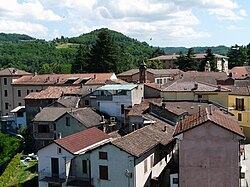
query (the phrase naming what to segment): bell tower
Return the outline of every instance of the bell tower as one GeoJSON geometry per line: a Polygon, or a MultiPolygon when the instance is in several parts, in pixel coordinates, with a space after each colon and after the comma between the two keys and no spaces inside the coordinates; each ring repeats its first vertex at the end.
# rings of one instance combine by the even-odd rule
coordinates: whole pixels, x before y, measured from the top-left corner
{"type": "Polygon", "coordinates": [[[140,83],[146,83],[147,79],[147,69],[146,65],[144,61],[143,60],[140,64],[139,71],[139,79],[140,83]]]}

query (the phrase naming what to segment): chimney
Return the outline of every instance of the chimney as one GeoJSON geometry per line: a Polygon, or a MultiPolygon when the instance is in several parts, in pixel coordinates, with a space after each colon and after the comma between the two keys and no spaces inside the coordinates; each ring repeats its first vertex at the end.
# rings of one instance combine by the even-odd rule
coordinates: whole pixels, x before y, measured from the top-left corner
{"type": "Polygon", "coordinates": [[[218,91],[221,91],[221,85],[218,85],[217,88],[218,91]]]}
{"type": "Polygon", "coordinates": [[[162,108],[165,109],[166,105],[166,103],[162,102],[162,108]]]}
{"type": "Polygon", "coordinates": [[[165,125],[164,128],[163,132],[166,132],[167,131],[167,127],[165,125]]]}
{"type": "Polygon", "coordinates": [[[94,74],[94,79],[96,79],[96,74],[94,74]]]}
{"type": "Polygon", "coordinates": [[[101,117],[101,122],[105,122],[105,119],[103,115],[101,117]]]}
{"type": "Polygon", "coordinates": [[[212,115],[212,104],[209,104],[209,115],[212,115]]]}
{"type": "Polygon", "coordinates": [[[198,83],[196,81],[194,84],[194,90],[197,90],[198,88],[198,83]]]}
{"type": "Polygon", "coordinates": [[[201,117],[201,105],[198,105],[199,111],[199,117],[201,117]]]}

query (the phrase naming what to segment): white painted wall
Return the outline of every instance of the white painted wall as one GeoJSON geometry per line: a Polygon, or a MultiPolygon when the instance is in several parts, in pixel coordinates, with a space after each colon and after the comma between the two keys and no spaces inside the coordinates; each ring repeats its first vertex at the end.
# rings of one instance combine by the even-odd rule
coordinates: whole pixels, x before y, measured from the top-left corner
{"type": "MultiPolygon", "coordinates": [[[[38,168],[39,178],[43,177],[44,175],[49,176],[51,176],[51,158],[58,158],[59,160],[59,177],[63,178],[67,171],[66,170],[66,163],[69,163],[71,159],[72,160],[74,156],[65,150],[63,148],[61,154],[58,153],[58,149],[59,147],[57,144],[53,143],[49,145],[38,151],[38,168]]],[[[39,180],[39,187],[47,187],[47,183],[45,182],[40,182],[39,180]]],[[[67,164],[67,168],[69,171],[69,164],[67,164]]]]}
{"type": "Polygon", "coordinates": [[[134,157],[123,151],[111,144],[106,145],[92,151],[90,156],[91,162],[91,178],[94,178],[93,182],[95,187],[120,187],[118,186],[125,187],[134,187],[134,175],[133,171],[134,161],[134,157]],[[108,167],[108,176],[109,180],[100,180],[99,177],[99,165],[107,165],[108,167]],[[107,152],[108,154],[108,159],[106,160],[99,159],[99,151],[107,152]],[[127,170],[131,172],[132,172],[132,178],[127,177],[125,174],[126,169],[127,170]]]}

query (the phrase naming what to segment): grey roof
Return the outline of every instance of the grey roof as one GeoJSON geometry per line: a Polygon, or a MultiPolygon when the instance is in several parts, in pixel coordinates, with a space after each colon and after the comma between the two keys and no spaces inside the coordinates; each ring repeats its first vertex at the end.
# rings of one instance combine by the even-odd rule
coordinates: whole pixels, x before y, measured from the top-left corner
{"type": "Polygon", "coordinates": [[[75,118],[80,122],[86,126],[88,128],[94,127],[100,125],[102,118],[102,116],[95,112],[93,109],[87,107],[85,108],[80,108],[76,110],[69,111],[66,113],[68,113],[75,118]]]}
{"type": "Polygon", "coordinates": [[[112,84],[108,85],[105,85],[97,89],[98,90],[131,90],[137,87],[139,85],[135,84],[112,84]]]}
{"type": "Polygon", "coordinates": [[[230,92],[230,90],[220,86],[208,84],[206,83],[197,82],[193,81],[181,82],[183,81],[177,81],[163,89],[164,92],[188,92],[192,91],[197,92],[212,92],[223,91],[230,92]]]}
{"type": "Polygon", "coordinates": [[[56,101],[56,102],[67,108],[74,108],[78,105],[80,98],[77,96],[63,96],[56,101]]]}
{"type": "Polygon", "coordinates": [[[32,74],[25,71],[14,68],[7,68],[0,71],[0,76],[13,76],[18,75],[16,76],[20,75],[18,76],[22,75],[25,75],[32,74]]]}
{"type": "Polygon", "coordinates": [[[64,114],[69,110],[71,110],[71,108],[52,107],[47,107],[43,108],[34,118],[33,121],[45,121],[52,122],[56,120],[64,114]]]}
{"type": "Polygon", "coordinates": [[[139,157],[147,152],[156,146],[160,144],[163,145],[167,145],[172,139],[172,135],[174,130],[173,126],[171,131],[169,132],[170,131],[163,132],[163,129],[161,129],[155,125],[148,125],[120,138],[115,139],[112,143],[114,145],[128,153],[134,156],[139,157]]]}
{"type": "Polygon", "coordinates": [[[88,128],[92,127],[97,126],[100,124],[102,118],[101,115],[100,115],[90,108],[87,107],[83,108],[70,108],[52,107],[45,107],[41,112],[37,114],[33,120],[33,121],[37,122],[40,121],[52,122],[56,121],[56,120],[66,114],[68,114],[70,115],[88,128]]]}

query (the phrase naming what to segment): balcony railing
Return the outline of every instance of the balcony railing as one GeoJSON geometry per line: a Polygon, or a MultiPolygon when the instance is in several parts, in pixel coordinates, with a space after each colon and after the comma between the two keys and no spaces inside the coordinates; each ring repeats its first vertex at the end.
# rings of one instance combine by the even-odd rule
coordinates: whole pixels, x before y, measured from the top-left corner
{"type": "Polygon", "coordinates": [[[66,173],[64,172],[65,173],[60,173],[59,176],[53,176],[52,173],[48,172],[45,172],[45,170],[42,170],[38,172],[39,176],[39,181],[51,182],[56,183],[62,183],[66,182],[66,173]]]}
{"type": "Polygon", "coordinates": [[[33,134],[35,139],[54,139],[54,133],[42,133],[34,132],[33,134]]]}

